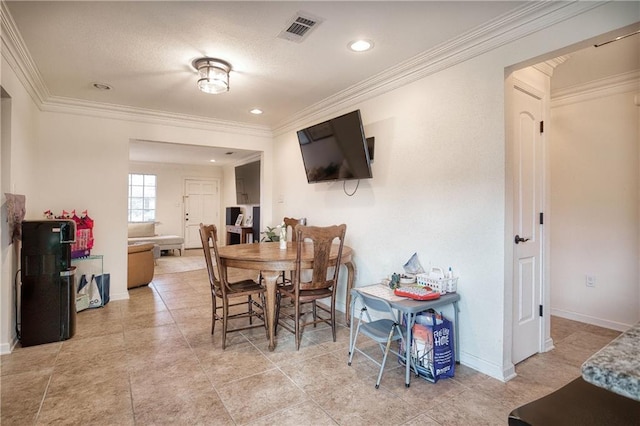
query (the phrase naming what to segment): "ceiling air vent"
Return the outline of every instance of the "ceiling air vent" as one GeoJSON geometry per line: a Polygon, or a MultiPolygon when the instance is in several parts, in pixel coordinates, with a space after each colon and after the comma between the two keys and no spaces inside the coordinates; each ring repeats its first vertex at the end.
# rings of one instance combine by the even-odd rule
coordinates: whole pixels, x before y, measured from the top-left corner
{"type": "Polygon", "coordinates": [[[300,43],[324,20],[305,12],[298,12],[289,22],[287,26],[277,37],[280,38],[300,43]]]}

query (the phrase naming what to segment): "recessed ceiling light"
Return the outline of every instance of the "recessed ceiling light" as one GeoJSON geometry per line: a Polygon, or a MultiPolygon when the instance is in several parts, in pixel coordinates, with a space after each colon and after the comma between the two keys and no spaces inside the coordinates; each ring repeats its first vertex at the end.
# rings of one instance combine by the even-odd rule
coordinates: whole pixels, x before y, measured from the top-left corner
{"type": "Polygon", "coordinates": [[[258,108],[254,108],[249,111],[249,112],[255,115],[259,115],[263,113],[264,112],[260,109],[258,108]]]}
{"type": "Polygon", "coordinates": [[[212,163],[217,162],[215,161],[217,160],[213,159],[208,160],[212,163]]]}
{"type": "Polygon", "coordinates": [[[356,40],[349,43],[348,46],[349,49],[355,52],[362,52],[367,51],[373,48],[373,41],[369,40],[365,40],[364,39],[360,40],[356,40]]]}
{"type": "Polygon", "coordinates": [[[95,82],[97,83],[92,83],[92,86],[97,89],[99,90],[106,91],[112,90],[112,88],[109,84],[105,83],[101,83],[95,82]]]}

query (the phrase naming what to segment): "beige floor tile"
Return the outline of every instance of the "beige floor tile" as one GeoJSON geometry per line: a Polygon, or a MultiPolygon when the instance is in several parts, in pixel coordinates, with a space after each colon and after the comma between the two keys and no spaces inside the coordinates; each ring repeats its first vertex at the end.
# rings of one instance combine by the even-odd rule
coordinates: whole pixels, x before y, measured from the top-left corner
{"type": "Polygon", "coordinates": [[[207,375],[211,383],[217,388],[230,382],[267,371],[277,367],[264,356],[259,350],[249,343],[240,345],[232,345],[223,351],[216,350],[201,346],[194,350],[196,355],[200,361],[200,365],[207,375]]]}
{"type": "Polygon", "coordinates": [[[307,401],[308,397],[287,377],[278,370],[273,369],[217,387],[221,399],[236,423],[244,424],[256,419],[272,414],[286,407],[307,401]]]}
{"type": "Polygon", "coordinates": [[[273,414],[249,423],[252,426],[269,426],[273,425],[286,426],[296,426],[304,424],[318,426],[338,425],[329,415],[313,402],[304,402],[304,403],[286,408],[273,414]]]}
{"type": "Polygon", "coordinates": [[[401,424],[416,416],[415,409],[400,398],[381,388],[376,389],[359,382],[354,383],[334,389],[314,399],[339,425],[356,424],[379,425],[401,424]]]}
{"type": "Polygon", "coordinates": [[[233,421],[219,397],[210,384],[203,375],[174,379],[171,383],[165,382],[156,383],[153,387],[132,385],[133,401],[135,420],[136,425],[234,425],[233,421]]]}
{"type": "Polygon", "coordinates": [[[166,325],[170,325],[175,323],[172,312],[168,311],[141,312],[127,317],[123,322],[123,326],[124,330],[129,331],[142,328],[152,328],[166,325]]]}
{"type": "Polygon", "coordinates": [[[48,344],[26,347],[17,346],[11,354],[1,356],[0,361],[0,372],[1,376],[18,373],[41,370],[51,371],[53,367],[62,346],[62,341],[48,344]]]}
{"type": "MultiPolygon", "coordinates": [[[[79,313],[76,336],[67,341],[16,349],[0,358],[0,423],[4,425],[43,424],[142,425],[185,424],[377,425],[504,425],[509,412],[519,406],[552,392],[580,375],[580,366],[585,359],[615,338],[619,332],[555,317],[551,319],[555,349],[529,358],[516,366],[516,377],[505,384],[462,365],[456,366],[455,377],[434,383],[411,376],[411,387],[405,387],[405,371],[394,354],[389,356],[379,389],[373,388],[380,367],[359,354],[355,354],[352,366],[348,365],[349,329],[344,326],[344,314],[337,313],[337,341],[333,342],[330,326],[306,327],[300,350],[296,351],[294,335],[279,327],[276,350],[268,351],[268,341],[264,328],[228,333],[226,351],[221,346],[221,322],[217,322],[215,334],[211,335],[211,297],[206,269],[177,273],[157,274],[150,285],[130,290],[130,300],[113,300],[105,307],[79,313]]],[[[364,339],[357,344],[378,360],[383,355],[370,340],[364,339]]],[[[232,277],[255,277],[254,271],[233,270],[232,277]]]]}
{"type": "Polygon", "coordinates": [[[48,368],[41,368],[36,371],[25,371],[2,376],[0,391],[0,409],[1,417],[0,424],[7,425],[29,425],[34,424],[46,391],[53,370],[53,366],[48,368]]]}
{"type": "Polygon", "coordinates": [[[86,362],[83,368],[78,368],[74,370],[54,371],[48,391],[38,417],[37,424],[91,424],[104,425],[117,424],[122,425],[133,424],[130,389],[127,372],[123,362],[119,369],[115,362],[92,362],[86,362]]]}
{"type": "Polygon", "coordinates": [[[122,333],[117,334],[109,334],[81,339],[72,338],[63,342],[61,349],[56,362],[57,364],[66,363],[73,363],[81,359],[89,359],[112,352],[121,352],[125,349],[124,342],[124,337],[122,333]]]}

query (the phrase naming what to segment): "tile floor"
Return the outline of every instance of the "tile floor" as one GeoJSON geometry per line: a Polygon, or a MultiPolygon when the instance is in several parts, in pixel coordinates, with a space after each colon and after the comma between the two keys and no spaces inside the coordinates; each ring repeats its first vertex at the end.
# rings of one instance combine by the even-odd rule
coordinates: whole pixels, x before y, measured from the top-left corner
{"type": "Polygon", "coordinates": [[[557,349],[530,358],[517,366],[518,376],[506,384],[463,366],[458,366],[454,378],[434,384],[414,378],[410,388],[404,387],[404,370],[392,361],[384,375],[379,390],[374,389],[377,368],[363,357],[356,357],[351,367],[347,366],[349,332],[341,316],[337,342],[332,342],[330,328],[305,329],[301,350],[296,353],[292,334],[280,329],[276,351],[269,352],[264,330],[258,329],[228,335],[227,350],[221,351],[219,330],[210,336],[210,292],[205,269],[187,272],[156,275],[152,285],[130,291],[130,300],[110,302],[107,307],[79,312],[76,335],[67,341],[25,348],[16,348],[12,354],[0,357],[1,425],[58,424],[125,425],[219,425],[232,424],[269,425],[376,425],[505,425],[508,413],[515,407],[549,393],[579,376],[580,363],[619,334],[614,331],[552,317],[552,335],[557,349]]]}

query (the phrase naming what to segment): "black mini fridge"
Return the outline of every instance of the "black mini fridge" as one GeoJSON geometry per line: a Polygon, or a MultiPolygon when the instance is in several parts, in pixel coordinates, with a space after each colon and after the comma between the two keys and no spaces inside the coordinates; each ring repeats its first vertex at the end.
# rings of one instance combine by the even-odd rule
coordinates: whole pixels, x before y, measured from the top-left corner
{"type": "Polygon", "coordinates": [[[75,267],[71,266],[71,244],[75,239],[75,222],[71,220],[45,220],[41,221],[22,221],[21,280],[20,339],[22,346],[30,346],[69,339],[75,334],[76,318],[75,295],[75,267]]]}

